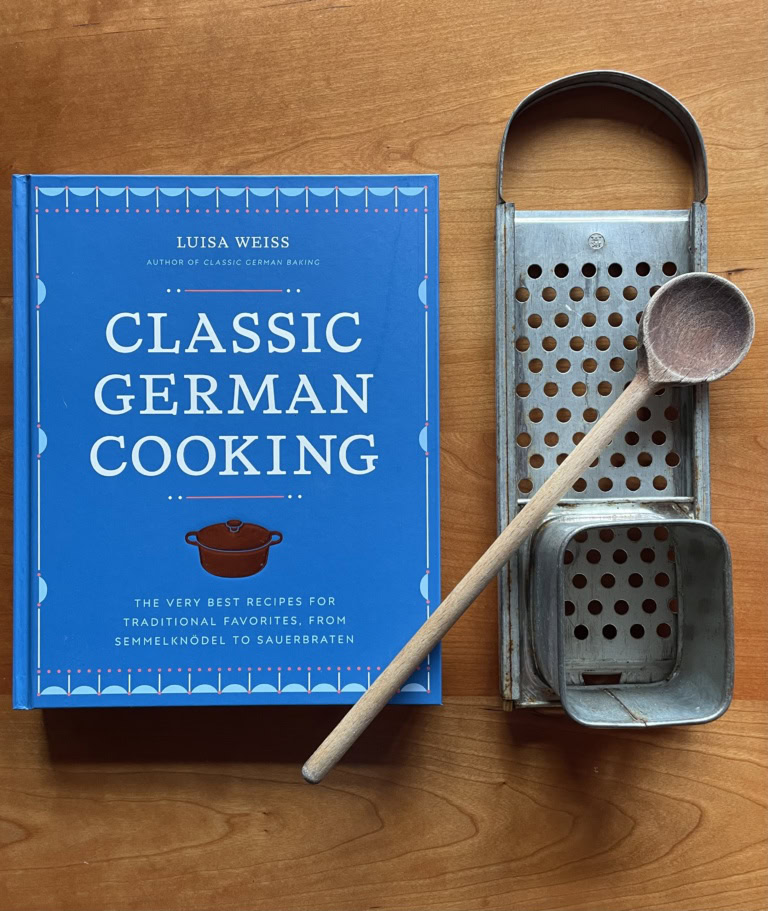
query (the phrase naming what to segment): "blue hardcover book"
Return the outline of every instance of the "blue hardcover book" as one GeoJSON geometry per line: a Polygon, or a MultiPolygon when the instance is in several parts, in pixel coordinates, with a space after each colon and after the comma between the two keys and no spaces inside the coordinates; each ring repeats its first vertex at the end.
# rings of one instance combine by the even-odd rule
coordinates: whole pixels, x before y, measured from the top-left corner
{"type": "MultiPolygon", "coordinates": [[[[29,175],[14,177],[15,425],[14,707],[352,703],[362,694],[439,601],[438,296],[438,181],[435,175],[237,177],[81,176],[29,175]]],[[[440,659],[435,651],[394,698],[401,703],[440,703],[440,659]]]]}

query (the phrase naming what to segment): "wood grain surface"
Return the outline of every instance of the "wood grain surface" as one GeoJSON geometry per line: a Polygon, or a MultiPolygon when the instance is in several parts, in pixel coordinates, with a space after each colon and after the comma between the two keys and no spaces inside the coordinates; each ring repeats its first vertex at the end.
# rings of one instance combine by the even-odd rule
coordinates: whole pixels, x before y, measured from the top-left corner
{"type": "MultiPolygon", "coordinates": [[[[438,2],[183,0],[4,0],[0,22],[0,488],[2,615],[0,670],[0,911],[259,909],[585,909],[764,909],[768,907],[768,611],[768,297],[765,290],[768,243],[767,36],[765,0],[577,2],[573,0],[438,2]],[[11,172],[261,173],[437,171],[441,179],[441,383],[444,585],[447,592],[492,540],[495,529],[493,217],[496,155],[503,125],[514,104],[538,85],[571,71],[600,67],[626,70],[660,83],[687,104],[701,126],[710,158],[710,268],[738,282],[758,314],[756,342],[743,366],[711,389],[713,521],[727,534],[733,552],[736,613],[736,701],[722,719],[704,727],[627,733],[588,731],[551,712],[502,713],[497,697],[496,593],[489,588],[445,640],[445,707],[387,709],[326,782],[313,788],[300,780],[300,764],[340,717],[337,709],[157,709],[12,712],[10,707],[12,520],[10,185],[11,172]]],[[[507,195],[523,208],[687,206],[692,190],[686,152],[655,110],[638,103],[586,94],[567,103],[558,98],[525,116],[508,152],[507,195]]]]}

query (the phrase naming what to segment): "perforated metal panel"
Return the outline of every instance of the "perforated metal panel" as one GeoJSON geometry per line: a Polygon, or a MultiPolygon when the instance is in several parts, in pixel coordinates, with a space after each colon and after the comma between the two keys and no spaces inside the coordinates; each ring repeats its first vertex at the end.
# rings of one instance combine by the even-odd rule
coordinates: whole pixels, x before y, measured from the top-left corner
{"type": "MultiPolygon", "coordinates": [[[[672,275],[693,270],[688,233],[689,211],[611,215],[559,212],[516,212],[514,257],[516,445],[515,473],[519,499],[531,496],[630,382],[635,372],[638,323],[643,307],[654,291],[672,275]]],[[[672,388],[663,390],[628,423],[623,433],[572,488],[570,499],[692,497],[692,450],[693,390],[672,388]]]]}
{"type": "Polygon", "coordinates": [[[607,527],[579,532],[571,539],[565,552],[565,599],[562,609],[566,619],[564,626],[566,677],[570,685],[611,685],[654,682],[667,679],[675,668],[678,648],[678,599],[675,551],[666,525],[647,525],[607,527]]]}
{"type": "MultiPolygon", "coordinates": [[[[500,209],[505,269],[500,281],[506,295],[498,330],[506,351],[500,361],[500,524],[505,524],[521,508],[623,390],[635,373],[638,324],[642,309],[656,289],[674,275],[703,268],[705,261],[705,211],[696,203],[691,210],[627,212],[518,212],[509,204],[500,209]]],[[[584,474],[555,511],[606,504],[674,506],[683,515],[707,517],[706,390],[670,387],[662,390],[630,420],[610,446],[584,474]]],[[[588,562],[582,569],[590,596],[578,611],[579,625],[599,633],[569,640],[569,681],[576,685],[586,675],[622,674],[622,683],[660,681],[674,667],[667,662],[677,643],[674,619],[668,642],[657,634],[634,637],[622,616],[617,614],[616,637],[610,641],[588,610],[589,603],[600,601],[602,572],[588,562]],[[615,667],[622,645],[630,662],[620,673],[615,667]]],[[[558,701],[537,668],[529,618],[531,610],[548,610],[551,606],[532,604],[529,584],[530,546],[526,546],[502,578],[502,690],[519,705],[547,705],[558,701]]],[[[634,603],[638,594],[619,570],[611,603],[634,603]]],[[[653,599],[646,587],[640,605],[653,599]]],[[[575,596],[568,601],[580,606],[583,599],[575,596]]]]}

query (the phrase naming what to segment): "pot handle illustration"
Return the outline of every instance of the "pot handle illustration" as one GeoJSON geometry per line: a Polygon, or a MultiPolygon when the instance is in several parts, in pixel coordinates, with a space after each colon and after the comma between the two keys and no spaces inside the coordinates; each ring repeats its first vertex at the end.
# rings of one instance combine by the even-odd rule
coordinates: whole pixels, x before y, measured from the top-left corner
{"type": "Polygon", "coordinates": [[[283,534],[279,531],[269,531],[270,538],[267,542],[249,550],[238,551],[234,551],[224,548],[216,548],[202,543],[197,540],[198,532],[194,531],[186,532],[185,541],[189,544],[210,551],[229,554],[233,553],[244,554],[250,554],[258,552],[277,544],[281,543],[283,539],[283,534]]]}

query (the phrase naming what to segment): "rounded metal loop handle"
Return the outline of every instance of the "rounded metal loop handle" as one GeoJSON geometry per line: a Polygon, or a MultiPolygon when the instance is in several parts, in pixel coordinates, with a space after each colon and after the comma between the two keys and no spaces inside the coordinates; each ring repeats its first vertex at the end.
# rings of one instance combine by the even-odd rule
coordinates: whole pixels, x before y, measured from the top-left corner
{"type": "Polygon", "coordinates": [[[503,193],[503,175],[505,148],[512,124],[521,113],[540,101],[565,91],[587,87],[603,87],[618,88],[648,101],[668,116],[680,129],[687,141],[691,153],[694,182],[694,196],[696,202],[704,202],[708,192],[708,179],[706,151],[702,135],[693,116],[679,100],[656,84],[629,73],[611,70],[595,70],[576,73],[555,80],[540,87],[523,99],[514,110],[506,125],[500,147],[498,167],[498,203],[506,203],[503,193]]]}

